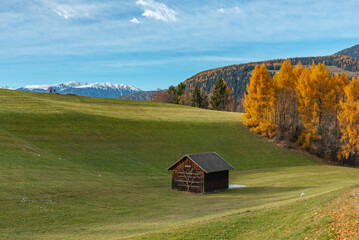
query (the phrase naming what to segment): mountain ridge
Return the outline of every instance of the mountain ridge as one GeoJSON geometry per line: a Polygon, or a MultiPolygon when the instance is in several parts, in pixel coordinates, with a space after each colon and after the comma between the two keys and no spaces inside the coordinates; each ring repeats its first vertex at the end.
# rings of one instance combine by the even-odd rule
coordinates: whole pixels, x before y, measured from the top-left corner
{"type": "Polygon", "coordinates": [[[351,47],[344,49],[334,54],[335,55],[342,55],[352,57],[358,59],[359,59],[359,44],[358,44],[356,45],[355,45],[351,47]]]}
{"type": "Polygon", "coordinates": [[[108,98],[115,98],[137,92],[142,92],[142,90],[131,85],[125,84],[114,84],[109,82],[103,83],[83,83],[75,81],[70,81],[72,82],[68,82],[56,84],[34,85],[28,85],[15,89],[20,91],[41,92],[49,92],[50,88],[56,89],[56,92],[62,94],[73,94],[81,96],[97,97],[108,98]]]}

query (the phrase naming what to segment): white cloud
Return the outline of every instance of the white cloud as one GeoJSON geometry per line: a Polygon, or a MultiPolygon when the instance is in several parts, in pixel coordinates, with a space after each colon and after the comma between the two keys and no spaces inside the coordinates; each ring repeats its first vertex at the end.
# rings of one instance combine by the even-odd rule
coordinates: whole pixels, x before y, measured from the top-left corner
{"type": "Polygon", "coordinates": [[[72,18],[76,15],[76,11],[70,6],[57,6],[57,7],[53,9],[53,10],[57,15],[66,19],[72,18]]]}
{"type": "Polygon", "coordinates": [[[99,11],[100,11],[104,8],[106,8],[106,4],[102,3],[94,3],[90,4],[77,1],[62,2],[45,0],[40,0],[44,7],[55,13],[59,16],[66,19],[77,18],[86,18],[95,17],[99,11]]]}
{"type": "Polygon", "coordinates": [[[176,11],[170,8],[166,5],[164,3],[156,2],[153,0],[138,0],[135,4],[142,6],[144,9],[142,16],[150,18],[157,20],[160,20],[166,22],[172,22],[176,21],[176,11]]]}
{"type": "Polygon", "coordinates": [[[235,14],[242,13],[242,9],[237,6],[229,8],[221,8],[217,9],[218,12],[223,13],[231,13],[235,14]]]}
{"type": "MultiPolygon", "coordinates": [[[[218,0],[216,4],[208,4],[215,1],[189,1],[149,0],[138,0],[134,1],[122,0],[34,0],[32,1],[21,1],[24,5],[14,4],[18,1],[4,1],[5,6],[0,3],[0,60],[8,56],[39,55],[43,56],[84,55],[92,53],[100,53],[154,51],[182,51],[187,52],[220,50],[240,46],[242,42],[256,42],[297,41],[327,39],[359,38],[359,23],[353,20],[357,14],[355,9],[359,8],[359,0],[348,0],[340,4],[335,1],[320,0],[308,5],[309,0],[305,1],[294,1],[285,0],[268,2],[264,0],[240,1],[227,3],[218,0]],[[165,20],[169,22],[171,18],[167,16],[174,10],[178,12],[172,16],[178,21],[167,24],[143,24],[149,16],[155,22],[155,13],[159,12],[165,20]],[[67,21],[72,19],[79,19],[82,21],[67,21]],[[157,9],[167,9],[168,14],[164,11],[157,9]],[[141,23],[136,24],[136,19],[141,23]]],[[[160,23],[164,20],[156,20],[160,23]]]]}
{"type": "Polygon", "coordinates": [[[137,24],[138,24],[141,22],[136,18],[135,17],[131,19],[130,22],[137,24]]]}

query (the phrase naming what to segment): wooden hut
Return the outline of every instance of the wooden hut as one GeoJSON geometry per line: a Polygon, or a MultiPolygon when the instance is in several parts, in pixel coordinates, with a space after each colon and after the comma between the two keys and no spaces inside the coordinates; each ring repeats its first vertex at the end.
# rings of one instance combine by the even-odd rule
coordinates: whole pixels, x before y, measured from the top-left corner
{"type": "Polygon", "coordinates": [[[229,170],[234,169],[232,166],[216,153],[212,152],[213,153],[188,154],[184,156],[166,170],[172,170],[172,189],[176,189],[181,191],[185,191],[199,193],[204,193],[211,192],[228,188],[229,176],[229,170]]]}

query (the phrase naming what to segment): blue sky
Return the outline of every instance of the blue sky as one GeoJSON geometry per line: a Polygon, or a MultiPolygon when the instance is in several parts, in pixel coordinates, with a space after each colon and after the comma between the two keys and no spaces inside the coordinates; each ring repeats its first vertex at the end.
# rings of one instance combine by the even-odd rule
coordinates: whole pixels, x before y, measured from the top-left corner
{"type": "Polygon", "coordinates": [[[47,84],[71,81],[124,83],[133,85],[144,90],[163,88],[176,84],[201,71],[216,67],[247,62],[278,58],[328,55],[359,43],[359,23],[358,18],[359,0],[338,1],[276,0],[271,1],[257,0],[229,0],[225,1],[213,0],[125,0],[0,0],[0,86],[6,85],[16,87],[32,84],[47,84]]]}

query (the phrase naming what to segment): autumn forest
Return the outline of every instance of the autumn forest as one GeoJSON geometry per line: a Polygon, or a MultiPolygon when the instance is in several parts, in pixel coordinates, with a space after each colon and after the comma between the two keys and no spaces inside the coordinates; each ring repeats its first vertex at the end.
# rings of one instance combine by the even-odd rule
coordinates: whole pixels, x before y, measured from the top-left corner
{"type": "Polygon", "coordinates": [[[332,75],[323,63],[312,64],[311,68],[305,67],[300,63],[293,67],[290,61],[286,60],[282,65],[278,74],[272,77],[264,64],[255,67],[252,76],[248,85],[244,103],[245,109],[244,122],[253,132],[269,138],[296,143],[302,148],[318,156],[343,163],[344,159],[355,157],[359,146],[359,134],[358,130],[359,118],[359,78],[348,79],[345,73],[332,75]]]}

